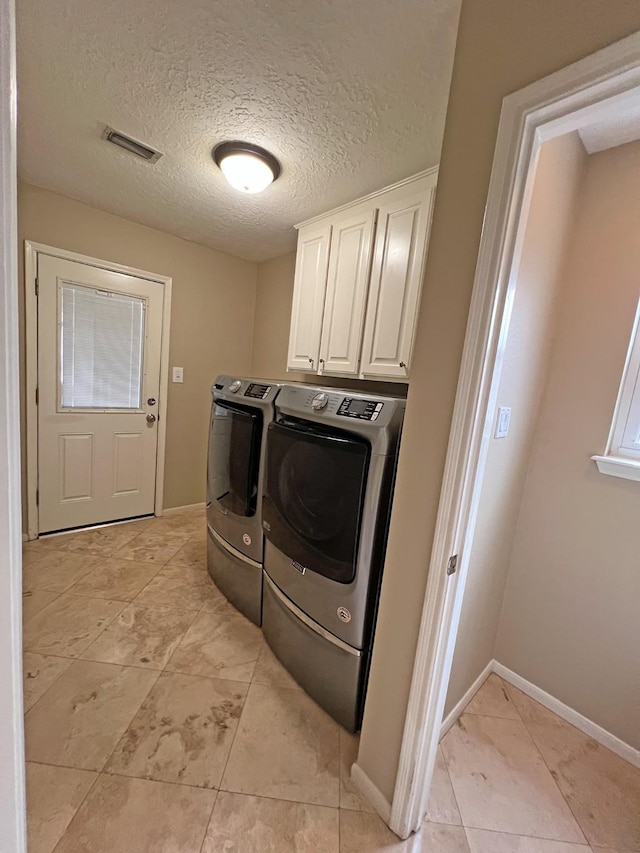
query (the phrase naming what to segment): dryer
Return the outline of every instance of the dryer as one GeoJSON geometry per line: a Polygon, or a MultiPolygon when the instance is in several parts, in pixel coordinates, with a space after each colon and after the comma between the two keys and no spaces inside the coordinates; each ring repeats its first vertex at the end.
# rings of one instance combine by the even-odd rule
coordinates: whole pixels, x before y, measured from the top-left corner
{"type": "Polygon", "coordinates": [[[405,405],[404,399],[366,393],[315,387],[283,385],[276,401],[276,418],[267,428],[267,460],[262,521],[265,537],[263,604],[263,633],[272,650],[305,690],[348,730],[356,731],[361,723],[388,528],[399,441],[405,405]]]}
{"type": "Polygon", "coordinates": [[[264,457],[267,429],[275,414],[274,403],[281,385],[276,382],[223,375],[217,378],[212,388],[212,403],[209,436],[207,476],[207,568],[215,584],[236,608],[256,624],[261,624],[262,592],[263,541],[261,506],[264,472],[264,457]]]}

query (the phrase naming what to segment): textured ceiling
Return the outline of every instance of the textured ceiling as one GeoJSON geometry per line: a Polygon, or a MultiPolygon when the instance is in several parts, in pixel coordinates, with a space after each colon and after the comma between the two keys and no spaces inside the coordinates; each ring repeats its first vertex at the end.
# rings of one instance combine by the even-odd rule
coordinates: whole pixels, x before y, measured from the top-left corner
{"type": "Polygon", "coordinates": [[[142,223],[251,260],[263,260],[294,248],[293,224],[426,168],[438,162],[444,123],[460,0],[203,0],[18,0],[19,170],[23,180],[142,223]],[[232,191],[211,159],[211,146],[230,137],[252,141],[272,151],[284,165],[282,177],[261,195],[249,196],[232,191]],[[99,136],[106,124],[145,142],[165,154],[157,164],[147,164],[103,141],[99,136]]]}

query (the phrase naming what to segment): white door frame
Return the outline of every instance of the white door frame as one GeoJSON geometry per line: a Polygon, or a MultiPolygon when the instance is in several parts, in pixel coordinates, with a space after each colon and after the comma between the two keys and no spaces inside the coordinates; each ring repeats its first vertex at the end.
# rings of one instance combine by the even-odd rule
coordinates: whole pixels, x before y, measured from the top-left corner
{"type": "Polygon", "coordinates": [[[156,467],[155,516],[163,515],[163,502],[168,390],[170,326],[172,278],[158,274],[25,240],[25,330],[26,368],[26,434],[27,484],[27,531],[29,540],[37,538],[39,529],[37,496],[38,480],[38,412],[36,400],[36,392],[38,380],[38,333],[36,283],[37,275],[37,256],[43,254],[163,284],[164,291],[160,374],[160,392],[158,414],[158,438],[156,467]]]}
{"type": "Polygon", "coordinates": [[[636,33],[505,98],[501,113],[451,431],[399,763],[389,825],[402,838],[419,829],[426,812],[468,568],[468,556],[473,535],[495,407],[512,299],[517,280],[523,229],[527,217],[538,152],[543,142],[624,112],[625,106],[640,105],[640,33],[636,33]],[[458,571],[447,577],[446,568],[451,555],[458,554],[458,571]]]}
{"type": "Polygon", "coordinates": [[[22,681],[21,519],[19,381],[16,136],[15,14],[13,0],[0,0],[0,564],[3,568],[0,574],[0,683],[4,686],[0,713],[0,850],[26,853],[26,819],[22,681]]]}

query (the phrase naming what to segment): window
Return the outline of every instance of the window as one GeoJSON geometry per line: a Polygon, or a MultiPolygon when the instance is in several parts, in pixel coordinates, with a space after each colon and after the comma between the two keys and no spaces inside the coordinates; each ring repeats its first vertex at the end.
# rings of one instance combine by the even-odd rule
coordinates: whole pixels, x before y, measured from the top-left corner
{"type": "Polygon", "coordinates": [[[640,481],[640,303],[639,303],[634,324],[609,436],[604,455],[592,457],[601,473],[640,481]]]}
{"type": "Polygon", "coordinates": [[[140,409],[142,393],[145,299],[110,291],[99,290],[68,282],[61,282],[59,286],[59,316],[60,322],[59,341],[60,409],[140,409]]]}

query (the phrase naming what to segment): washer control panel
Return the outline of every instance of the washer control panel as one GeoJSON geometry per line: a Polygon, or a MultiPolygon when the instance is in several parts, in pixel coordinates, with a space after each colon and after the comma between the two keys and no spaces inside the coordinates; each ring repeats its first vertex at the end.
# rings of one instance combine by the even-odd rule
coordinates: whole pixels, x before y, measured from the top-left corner
{"type": "Polygon", "coordinates": [[[315,395],[311,401],[311,406],[313,410],[317,411],[321,410],[326,407],[329,401],[329,396],[326,392],[322,392],[315,395]]]}
{"type": "Polygon", "coordinates": [[[384,402],[365,400],[358,398],[344,397],[337,411],[337,415],[351,418],[362,419],[373,421],[377,419],[384,406],[384,402]]]}

